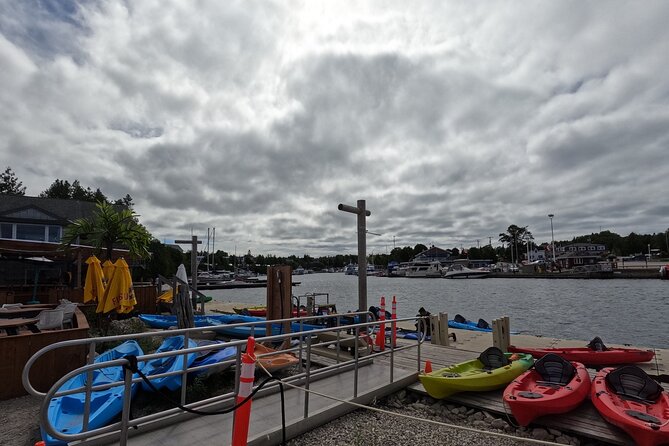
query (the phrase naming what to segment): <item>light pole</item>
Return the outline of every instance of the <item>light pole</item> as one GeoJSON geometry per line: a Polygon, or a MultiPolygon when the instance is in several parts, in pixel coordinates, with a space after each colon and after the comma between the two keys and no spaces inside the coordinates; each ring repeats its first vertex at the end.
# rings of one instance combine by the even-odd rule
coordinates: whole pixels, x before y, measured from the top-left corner
{"type": "Polygon", "coordinates": [[[553,220],[554,214],[548,214],[548,218],[550,219],[551,231],[551,247],[553,260],[553,264],[555,264],[555,252],[554,239],[553,224],[553,220]]]}

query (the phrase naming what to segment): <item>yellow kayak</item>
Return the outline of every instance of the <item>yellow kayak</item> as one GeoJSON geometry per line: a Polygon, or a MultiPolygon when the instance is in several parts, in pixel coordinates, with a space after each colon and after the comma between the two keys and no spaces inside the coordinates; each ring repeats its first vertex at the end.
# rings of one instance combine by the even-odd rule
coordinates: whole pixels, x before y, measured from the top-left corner
{"type": "Polygon", "coordinates": [[[419,378],[423,386],[430,396],[439,399],[445,398],[455,393],[466,391],[488,391],[504,387],[514,379],[530,368],[534,362],[530,354],[520,354],[504,353],[496,347],[491,347],[481,353],[478,358],[428,373],[419,373],[419,378]]]}

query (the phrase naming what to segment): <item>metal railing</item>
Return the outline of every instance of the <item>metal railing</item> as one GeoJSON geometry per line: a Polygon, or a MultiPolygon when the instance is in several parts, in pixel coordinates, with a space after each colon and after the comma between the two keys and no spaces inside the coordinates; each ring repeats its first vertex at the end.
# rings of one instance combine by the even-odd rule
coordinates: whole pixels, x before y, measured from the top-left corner
{"type": "MultiPolygon", "coordinates": [[[[246,345],[246,339],[186,348],[193,336],[216,328],[216,326],[201,327],[64,341],[47,346],[35,353],[27,362],[22,375],[23,385],[30,394],[44,398],[40,410],[40,423],[44,431],[53,437],[68,442],[102,437],[109,441],[119,441],[122,446],[127,444],[129,429],[142,424],[172,421],[176,417],[193,417],[178,407],[157,412],[130,420],[130,405],[133,385],[137,385],[143,380],[126,368],[123,381],[92,386],[93,370],[109,367],[130,365],[129,361],[123,358],[99,363],[94,362],[96,348],[99,344],[155,337],[184,336],[184,348],[139,356],[136,361],[141,364],[156,359],[180,356],[184,358],[182,370],[156,374],[147,377],[151,380],[170,376],[181,375],[180,405],[190,409],[217,409],[233,407],[238,391],[242,346],[246,345]],[[235,365],[235,384],[234,391],[187,404],[187,378],[189,373],[208,368],[212,365],[190,366],[186,362],[187,355],[200,352],[222,349],[233,346],[237,348],[236,358],[213,365],[217,366],[225,364],[235,365]],[[30,382],[30,369],[40,357],[49,351],[79,345],[88,345],[88,364],[69,372],[60,379],[46,392],[37,391],[30,382]],[[84,406],[81,432],[66,434],[56,431],[48,416],[49,405],[52,399],[84,392],[84,406]],[[93,393],[117,387],[124,385],[122,414],[120,421],[99,428],[89,429],[91,410],[91,397],[93,393]],[[84,373],[86,377],[85,386],[62,391],[57,390],[69,379],[84,373]]],[[[341,318],[369,318],[370,312],[356,312],[343,314],[300,317],[268,321],[257,321],[225,325],[229,327],[240,327],[273,324],[285,322],[298,322],[303,329],[304,324],[334,319],[335,326],[257,338],[257,342],[279,342],[293,338],[301,339],[298,345],[276,353],[296,352],[299,359],[299,372],[283,380],[285,382],[302,385],[308,390],[311,382],[344,370],[354,369],[353,395],[358,398],[358,373],[359,367],[370,363],[373,358],[386,355],[390,356],[390,383],[394,382],[394,357],[397,352],[417,347],[417,371],[421,371],[420,347],[423,341],[420,337],[415,343],[397,347],[392,344],[388,350],[381,352],[368,351],[366,355],[361,355],[361,348],[367,345],[360,332],[370,331],[382,323],[378,321],[341,325],[341,318]],[[312,355],[319,355],[314,346],[327,347],[334,344],[337,354],[336,364],[312,369],[312,355]],[[340,361],[341,343],[346,339],[354,335],[352,359],[340,361]],[[337,335],[335,340],[314,344],[314,339],[321,333],[330,333],[334,331],[337,335]]],[[[388,327],[397,322],[416,321],[420,324],[426,323],[422,318],[401,318],[382,322],[388,327]]],[[[273,383],[263,388],[262,393],[278,392],[278,383],[273,383]]],[[[304,393],[304,418],[308,416],[309,392],[304,393]]]]}

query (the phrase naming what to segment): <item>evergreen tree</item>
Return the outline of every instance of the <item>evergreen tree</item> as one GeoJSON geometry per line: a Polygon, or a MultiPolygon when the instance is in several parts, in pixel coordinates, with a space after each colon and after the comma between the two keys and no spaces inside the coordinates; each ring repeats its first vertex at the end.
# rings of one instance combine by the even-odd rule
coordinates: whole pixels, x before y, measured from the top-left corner
{"type": "Polygon", "coordinates": [[[12,167],[7,167],[5,171],[0,174],[0,194],[9,195],[25,195],[26,187],[23,186],[21,180],[20,182],[11,168],[12,167]]]}

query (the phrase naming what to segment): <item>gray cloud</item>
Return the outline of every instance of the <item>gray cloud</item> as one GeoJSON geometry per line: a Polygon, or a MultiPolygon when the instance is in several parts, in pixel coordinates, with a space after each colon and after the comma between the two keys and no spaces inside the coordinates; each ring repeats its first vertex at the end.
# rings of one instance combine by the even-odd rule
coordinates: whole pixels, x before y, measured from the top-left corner
{"type": "Polygon", "coordinates": [[[222,249],[268,253],[324,254],[354,251],[356,243],[355,216],[337,211],[337,204],[365,199],[372,213],[367,228],[383,236],[368,236],[369,249],[431,243],[447,247],[494,242],[509,224],[528,225],[538,242],[550,239],[549,213],[553,213],[557,239],[607,229],[621,233],[663,231],[667,210],[657,199],[668,188],[669,88],[666,73],[669,37],[665,21],[669,7],[663,2],[646,2],[643,9],[630,2],[513,4],[501,2],[481,6],[439,2],[413,5],[393,1],[379,10],[374,4],[309,2],[287,6],[278,2],[200,2],[196,5],[177,1],[109,2],[0,2],[0,83],[0,150],[4,163],[12,167],[33,196],[59,178],[79,181],[112,197],[132,196],[143,223],[160,239],[182,238],[215,227],[222,249]]]}

